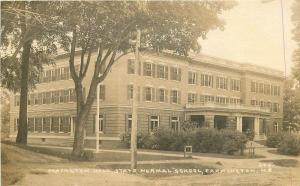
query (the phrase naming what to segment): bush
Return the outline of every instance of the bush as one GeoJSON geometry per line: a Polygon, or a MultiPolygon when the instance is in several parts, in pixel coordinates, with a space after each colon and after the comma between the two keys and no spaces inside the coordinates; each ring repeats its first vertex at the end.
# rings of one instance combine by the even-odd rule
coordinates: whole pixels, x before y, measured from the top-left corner
{"type": "MultiPolygon", "coordinates": [[[[247,141],[247,137],[240,132],[227,129],[222,130],[218,130],[211,128],[202,128],[194,130],[195,131],[190,130],[172,131],[174,130],[164,128],[160,128],[159,130],[153,132],[153,134],[147,134],[139,133],[137,141],[138,145],[138,148],[163,150],[182,151],[184,150],[184,146],[189,145],[193,145],[193,152],[209,152],[220,153],[233,154],[239,150],[242,154],[245,147],[247,141]]],[[[123,135],[123,141],[130,147],[130,135],[123,135]]]]}
{"type": "Polygon", "coordinates": [[[254,141],[253,140],[255,136],[255,132],[252,130],[248,129],[245,133],[247,137],[250,141],[254,141]]]}
{"type": "Polygon", "coordinates": [[[285,135],[282,141],[279,143],[277,151],[281,153],[287,155],[298,155],[300,152],[300,138],[298,136],[292,135],[285,135]]]}
{"type": "Polygon", "coordinates": [[[278,147],[279,143],[283,140],[285,135],[283,134],[285,133],[275,133],[273,134],[272,134],[268,136],[267,135],[266,145],[267,147],[276,148],[278,147]]]}

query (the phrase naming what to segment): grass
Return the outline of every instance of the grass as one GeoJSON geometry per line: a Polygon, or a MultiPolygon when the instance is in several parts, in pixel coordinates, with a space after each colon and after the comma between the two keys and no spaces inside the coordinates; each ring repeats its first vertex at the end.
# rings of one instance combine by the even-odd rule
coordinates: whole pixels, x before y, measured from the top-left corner
{"type": "Polygon", "coordinates": [[[298,167],[299,165],[299,161],[294,159],[278,159],[276,160],[262,160],[259,162],[269,163],[273,163],[275,165],[283,167],[298,167]]]}
{"type": "Polygon", "coordinates": [[[144,177],[151,178],[155,178],[172,176],[185,175],[205,175],[212,174],[211,170],[215,170],[217,168],[214,166],[203,165],[196,163],[155,163],[153,164],[139,164],[137,168],[135,173],[130,170],[130,164],[105,164],[97,165],[96,168],[101,169],[107,169],[113,171],[123,171],[123,173],[135,174],[140,175],[144,177]]]}
{"type": "MultiPolygon", "coordinates": [[[[43,147],[29,146],[23,146],[17,145],[14,143],[9,143],[10,145],[14,145],[18,147],[38,153],[54,156],[65,159],[70,159],[71,154],[72,150],[68,149],[56,148],[43,147]]],[[[126,152],[122,153],[116,152],[103,152],[95,154],[94,153],[94,158],[86,161],[101,162],[113,162],[130,161],[130,153],[126,153],[126,152]]],[[[156,155],[138,154],[138,161],[150,161],[171,160],[177,160],[186,159],[183,157],[166,156],[162,155],[156,155]]]]}
{"type": "MultiPolygon", "coordinates": [[[[254,157],[250,157],[248,153],[248,150],[245,150],[243,155],[238,154],[232,155],[217,153],[209,153],[193,152],[192,154],[193,156],[208,157],[222,158],[227,159],[245,159],[266,158],[265,156],[256,154],[255,153],[254,157]]],[[[143,152],[156,152],[172,154],[177,154],[181,152],[175,151],[158,150],[154,150],[142,149],[143,152]]],[[[182,153],[183,155],[183,152],[182,153]]]]}
{"type": "Polygon", "coordinates": [[[24,176],[24,173],[8,160],[7,155],[3,149],[1,151],[1,185],[11,185],[15,184],[21,180],[24,176]]]}

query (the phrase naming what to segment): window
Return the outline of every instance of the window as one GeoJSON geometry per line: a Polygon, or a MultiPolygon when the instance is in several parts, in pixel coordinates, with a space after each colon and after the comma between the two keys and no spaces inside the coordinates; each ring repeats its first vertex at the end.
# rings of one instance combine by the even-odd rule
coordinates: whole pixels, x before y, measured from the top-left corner
{"type": "Polygon", "coordinates": [[[227,98],[223,96],[216,96],[216,103],[221,104],[227,104],[228,102],[228,98],[227,98]]]}
{"type": "Polygon", "coordinates": [[[134,59],[128,59],[127,68],[128,75],[129,74],[134,74],[135,68],[135,67],[134,64],[135,66],[134,61],[135,63],[134,59]]]}
{"type": "Polygon", "coordinates": [[[99,127],[99,133],[103,133],[104,129],[104,117],[101,113],[98,118],[99,123],[98,121],[99,127]]]}
{"type": "Polygon", "coordinates": [[[34,105],[34,98],[35,100],[34,96],[36,95],[31,93],[28,97],[28,105],[34,105]]]}
{"type": "Polygon", "coordinates": [[[264,87],[264,94],[265,94],[269,95],[271,91],[271,88],[269,84],[265,84],[264,87]]]}
{"type": "Polygon", "coordinates": [[[99,99],[104,101],[105,99],[105,85],[100,85],[100,88],[99,99]]]}
{"type": "Polygon", "coordinates": [[[264,84],[263,83],[259,83],[259,88],[258,92],[260,93],[264,93],[264,84]]]}
{"type": "Polygon", "coordinates": [[[48,71],[44,71],[43,74],[43,80],[41,81],[46,82],[50,82],[51,80],[51,70],[46,70],[48,71]]]}
{"type": "Polygon", "coordinates": [[[144,100],[147,101],[154,101],[154,97],[155,91],[154,93],[154,88],[150,87],[145,87],[144,90],[144,100]]]}
{"type": "Polygon", "coordinates": [[[241,99],[239,98],[230,98],[230,103],[233,104],[241,104],[241,99]]]}
{"type": "Polygon", "coordinates": [[[60,72],[60,68],[56,69],[53,69],[52,72],[51,81],[55,81],[60,80],[60,74],[61,76],[60,72]]]}
{"type": "Polygon", "coordinates": [[[200,95],[200,101],[201,103],[205,103],[214,102],[214,96],[210,95],[200,95]]]}
{"type": "Polygon", "coordinates": [[[15,106],[19,106],[20,104],[20,97],[21,96],[17,95],[15,97],[15,106]]]}
{"type": "Polygon", "coordinates": [[[71,132],[71,128],[70,117],[64,116],[62,117],[60,117],[60,122],[59,131],[63,133],[69,133],[71,132]]]}
{"type": "Polygon", "coordinates": [[[157,116],[150,116],[150,132],[152,132],[159,127],[159,117],[157,116]]]}
{"type": "Polygon", "coordinates": [[[34,126],[34,118],[28,118],[28,131],[30,132],[34,132],[35,127],[34,126]]]}
{"type": "Polygon", "coordinates": [[[49,104],[51,101],[51,92],[45,92],[43,93],[42,94],[42,98],[43,96],[42,103],[43,104],[49,104]]]}
{"type": "Polygon", "coordinates": [[[273,89],[273,94],[271,95],[280,96],[280,86],[272,86],[274,90],[273,89]]]}
{"type": "Polygon", "coordinates": [[[195,72],[188,72],[188,84],[196,84],[197,82],[197,73],[195,72]]]}
{"type": "Polygon", "coordinates": [[[256,92],[256,82],[251,82],[251,92],[256,92]]]}
{"type": "Polygon", "coordinates": [[[153,64],[148,62],[144,62],[143,65],[143,72],[144,76],[151,76],[155,77],[155,64],[153,64]]]}
{"type": "Polygon", "coordinates": [[[180,104],[180,91],[176,90],[171,90],[171,95],[170,93],[171,99],[170,97],[171,102],[170,100],[171,103],[180,104]]]}
{"type": "Polygon", "coordinates": [[[69,102],[69,90],[60,90],[60,97],[59,102],[61,103],[65,103],[69,102]]]}
{"type": "MultiPolygon", "coordinates": [[[[70,79],[70,72],[69,67],[65,67],[61,68],[61,78],[62,80],[66,80],[70,79]]],[[[78,67],[80,66],[77,66],[74,68],[78,67]]]]}
{"type": "Polygon", "coordinates": [[[273,129],[274,127],[274,132],[277,133],[278,133],[279,126],[277,122],[274,122],[273,129]]]}
{"type": "Polygon", "coordinates": [[[48,132],[49,133],[50,132],[51,124],[51,118],[49,117],[44,117],[43,119],[43,123],[42,132],[48,132]]]}
{"type": "Polygon", "coordinates": [[[59,125],[59,117],[52,117],[51,120],[51,128],[50,132],[53,132],[58,133],[60,128],[59,125]]]}
{"type": "Polygon", "coordinates": [[[240,91],[241,89],[241,81],[236,79],[231,79],[230,82],[230,86],[232,91],[240,91]]]}
{"type": "Polygon", "coordinates": [[[130,113],[127,118],[127,131],[130,133],[132,129],[132,116],[130,113]]]}
{"type": "Polygon", "coordinates": [[[189,104],[193,104],[196,103],[196,93],[188,93],[188,102],[189,104]]]}
{"type": "Polygon", "coordinates": [[[43,129],[42,123],[42,121],[43,123],[42,118],[35,118],[35,132],[42,132],[43,131],[42,127],[43,129]]]}
{"type": "Polygon", "coordinates": [[[17,131],[18,130],[19,122],[19,118],[15,118],[14,121],[14,131],[17,131]]]}
{"type": "Polygon", "coordinates": [[[213,87],[213,76],[211,75],[205,74],[201,74],[201,86],[209,87],[213,87]]]}
{"type": "Polygon", "coordinates": [[[161,102],[167,102],[166,94],[167,92],[165,89],[161,88],[159,89],[158,90],[158,95],[157,93],[158,99],[158,101],[161,102]]]}
{"type": "Polygon", "coordinates": [[[158,64],[160,65],[157,65],[157,77],[163,79],[168,79],[168,66],[162,65],[158,64]]]}
{"type": "Polygon", "coordinates": [[[171,129],[175,131],[178,131],[179,129],[179,117],[175,116],[171,117],[171,129]]]}
{"type": "Polygon", "coordinates": [[[70,100],[68,101],[72,102],[76,102],[76,96],[75,89],[69,89],[70,99],[69,97],[70,100]]]}
{"type": "Polygon", "coordinates": [[[128,85],[127,88],[127,99],[132,99],[133,97],[133,85],[131,84],[132,85],[128,85]]]}
{"type": "Polygon", "coordinates": [[[170,77],[171,75],[170,79],[172,80],[181,81],[181,68],[177,67],[171,67],[170,72],[171,73],[170,77]]]}
{"type": "Polygon", "coordinates": [[[228,82],[227,78],[223,77],[217,77],[216,80],[216,87],[220,89],[228,89],[228,82]]]}
{"type": "Polygon", "coordinates": [[[279,104],[277,103],[273,103],[272,108],[272,112],[279,112],[279,104]]]}

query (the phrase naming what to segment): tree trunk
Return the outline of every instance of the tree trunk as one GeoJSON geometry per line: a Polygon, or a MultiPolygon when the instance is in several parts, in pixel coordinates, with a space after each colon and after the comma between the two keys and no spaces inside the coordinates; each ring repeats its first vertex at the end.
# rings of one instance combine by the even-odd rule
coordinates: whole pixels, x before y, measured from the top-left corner
{"type": "Polygon", "coordinates": [[[28,77],[29,63],[30,53],[32,41],[29,41],[24,44],[22,54],[21,72],[20,89],[20,99],[19,116],[19,120],[18,131],[16,141],[16,143],[26,145],[27,143],[27,113],[28,85],[28,77]]]}
{"type": "Polygon", "coordinates": [[[87,117],[82,117],[78,116],[76,120],[75,132],[74,141],[73,145],[72,158],[76,160],[76,159],[80,159],[82,155],[84,148],[84,121],[86,121],[87,117]]]}

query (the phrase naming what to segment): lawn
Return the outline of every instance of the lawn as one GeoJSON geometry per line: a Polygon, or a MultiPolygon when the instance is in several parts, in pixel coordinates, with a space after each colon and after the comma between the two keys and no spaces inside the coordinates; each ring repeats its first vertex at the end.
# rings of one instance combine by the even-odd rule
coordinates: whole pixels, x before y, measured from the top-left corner
{"type": "Polygon", "coordinates": [[[198,163],[181,162],[183,163],[177,162],[179,163],[164,163],[142,164],[138,164],[136,171],[137,172],[132,172],[130,169],[130,164],[106,164],[96,165],[96,168],[101,169],[107,169],[115,172],[119,172],[131,174],[136,174],[144,177],[151,178],[155,178],[172,176],[185,175],[206,175],[211,174],[212,170],[216,170],[217,166],[211,165],[202,165],[198,163]]]}

